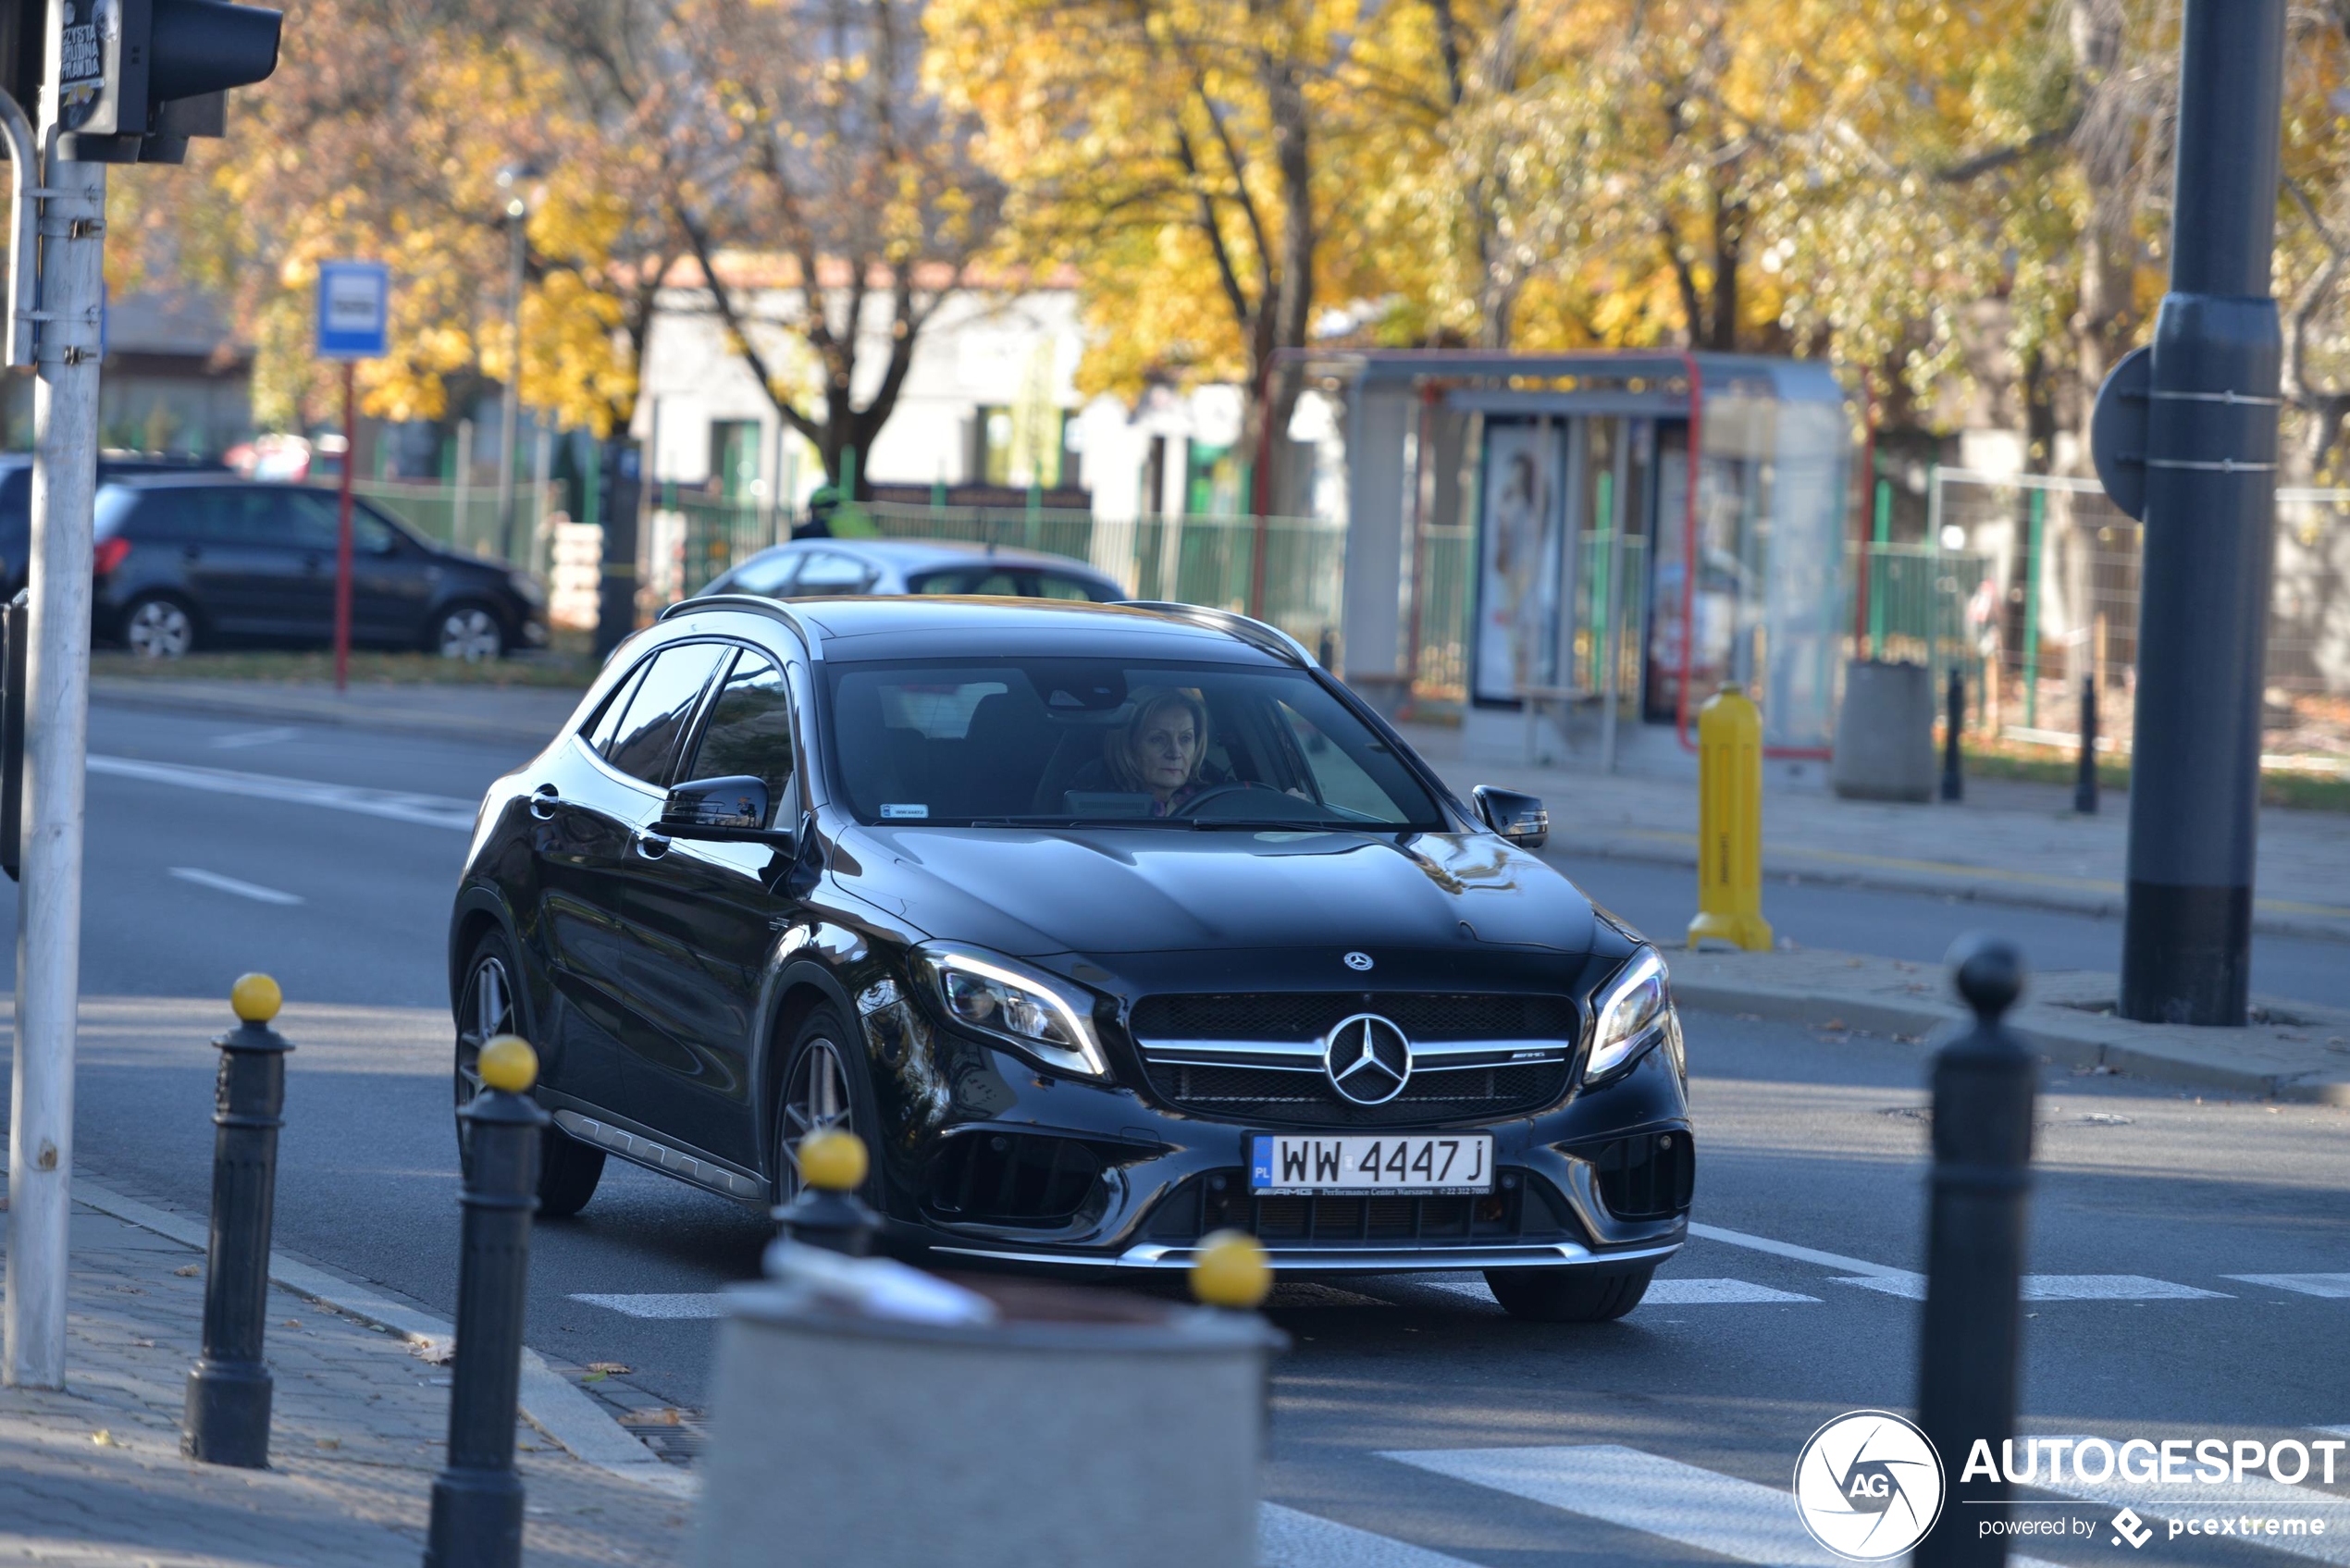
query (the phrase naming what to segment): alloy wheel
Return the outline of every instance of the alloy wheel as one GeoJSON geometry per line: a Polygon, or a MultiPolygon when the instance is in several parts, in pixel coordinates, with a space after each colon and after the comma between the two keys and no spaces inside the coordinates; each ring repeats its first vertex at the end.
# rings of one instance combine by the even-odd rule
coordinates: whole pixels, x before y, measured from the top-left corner
{"type": "Polygon", "coordinates": [[[130,614],[126,628],[126,641],[131,652],[141,658],[171,660],[185,656],[193,642],[192,622],[184,608],[167,599],[152,599],[140,603],[130,614]]]}
{"type": "Polygon", "coordinates": [[[475,606],[452,611],[440,623],[438,644],[441,656],[477,663],[499,656],[502,636],[496,618],[488,611],[475,606]]]}
{"type": "MultiPolygon", "coordinates": [[[[512,978],[502,959],[492,952],[480,957],[468,978],[457,1013],[461,1020],[456,1042],[453,1091],[455,1107],[460,1111],[483,1090],[477,1057],[485,1043],[500,1035],[515,1032],[512,978]]],[[[466,1124],[461,1117],[458,1123],[461,1150],[466,1139],[466,1124]]]]}
{"type": "Polygon", "coordinates": [[[796,1153],[799,1142],[812,1132],[829,1128],[856,1132],[844,1062],[837,1046],[828,1038],[819,1037],[809,1041],[796,1059],[785,1096],[778,1133],[778,1202],[785,1204],[795,1201],[804,1188],[796,1153]]]}

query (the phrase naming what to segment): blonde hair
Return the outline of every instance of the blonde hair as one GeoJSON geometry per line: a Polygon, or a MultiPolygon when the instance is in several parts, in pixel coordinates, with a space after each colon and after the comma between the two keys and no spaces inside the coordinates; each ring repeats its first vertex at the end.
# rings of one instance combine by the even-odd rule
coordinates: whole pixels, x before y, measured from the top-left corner
{"type": "Polygon", "coordinates": [[[1121,791],[1148,794],[1152,788],[1135,759],[1139,740],[1155,714],[1171,707],[1181,707],[1194,720],[1195,751],[1184,784],[1196,782],[1209,746],[1209,718],[1204,702],[1191,692],[1176,688],[1145,688],[1133,694],[1134,712],[1126,726],[1109,737],[1107,759],[1111,775],[1121,791]]]}

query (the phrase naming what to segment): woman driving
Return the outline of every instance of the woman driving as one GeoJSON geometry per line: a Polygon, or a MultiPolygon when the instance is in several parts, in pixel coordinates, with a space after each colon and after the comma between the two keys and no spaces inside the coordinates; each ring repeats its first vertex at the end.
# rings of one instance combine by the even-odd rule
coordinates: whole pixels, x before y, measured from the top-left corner
{"type": "Polygon", "coordinates": [[[1151,816],[1165,817],[1217,781],[1203,776],[1209,742],[1208,716],[1204,702],[1187,692],[1169,688],[1144,688],[1132,694],[1133,714],[1125,726],[1106,738],[1104,762],[1085,769],[1075,788],[1104,788],[1130,794],[1148,794],[1152,798],[1151,816]]]}

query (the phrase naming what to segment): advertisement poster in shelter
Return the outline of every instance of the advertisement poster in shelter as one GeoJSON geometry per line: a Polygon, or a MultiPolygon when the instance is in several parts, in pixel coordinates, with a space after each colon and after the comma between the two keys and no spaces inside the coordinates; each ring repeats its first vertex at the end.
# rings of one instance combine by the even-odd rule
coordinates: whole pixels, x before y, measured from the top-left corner
{"type": "Polygon", "coordinates": [[[1484,432],[1482,508],[1478,522],[1478,570],[1472,685],[1477,701],[1515,703],[1527,689],[1561,686],[1562,606],[1572,603],[1574,561],[1564,536],[1565,425],[1546,420],[1487,421],[1484,432]]]}

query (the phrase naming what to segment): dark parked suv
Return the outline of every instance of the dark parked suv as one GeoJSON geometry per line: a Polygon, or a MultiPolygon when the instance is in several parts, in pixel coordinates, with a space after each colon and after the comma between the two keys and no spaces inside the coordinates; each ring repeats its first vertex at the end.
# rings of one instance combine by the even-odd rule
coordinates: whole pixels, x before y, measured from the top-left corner
{"type": "Polygon", "coordinates": [[[620,648],[563,735],[487,793],[453,909],[450,953],[459,1105],[476,1093],[484,1041],[519,1031],[541,1050],[538,1097],[553,1114],[538,1188],[544,1213],[567,1216],[588,1202],[609,1154],[755,1205],[794,1196],[798,1142],[813,1128],[847,1127],[873,1150],[869,1192],[894,1247],[1012,1266],[1114,1272],[1183,1268],[1214,1230],[1253,1231],[1284,1272],[1480,1271],[1508,1311],[1553,1322],[1620,1316],[1685,1239],[1693,1173],[1682,1038],[1661,956],[1535,855],[1548,826],[1539,801],[1489,789],[1466,805],[1294,641],[1252,620],[1188,607],[951,598],[774,600],[743,596],[686,600],[620,648]]]}
{"type": "MultiPolygon", "coordinates": [[[[176,658],[199,646],[236,641],[322,644],[332,637],[338,544],[338,497],[322,488],[247,481],[232,475],[122,477],[101,487],[95,507],[93,630],[145,657],[176,658]]],[[[526,573],[425,542],[363,501],[353,501],[352,625],[353,644],[434,649],[452,657],[479,659],[545,643],[544,594],[526,573]]]]}
{"type": "MultiPolygon", "coordinates": [[[[25,452],[0,452],[0,601],[12,597],[28,583],[32,455],[25,452]]],[[[142,475],[195,473],[226,475],[229,470],[216,461],[194,457],[102,454],[95,464],[98,483],[142,475]]]]}

